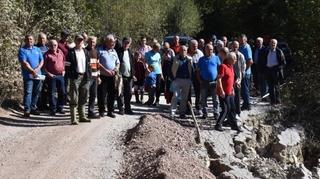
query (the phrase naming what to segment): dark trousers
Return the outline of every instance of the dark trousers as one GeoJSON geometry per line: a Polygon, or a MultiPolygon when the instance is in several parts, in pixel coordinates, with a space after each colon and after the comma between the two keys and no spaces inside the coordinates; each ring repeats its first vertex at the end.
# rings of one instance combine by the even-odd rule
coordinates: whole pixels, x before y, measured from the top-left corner
{"type": "Polygon", "coordinates": [[[230,121],[232,125],[236,125],[236,120],[235,115],[236,117],[235,109],[234,96],[226,95],[225,98],[223,98],[219,97],[220,104],[221,110],[219,118],[216,125],[221,126],[223,122],[226,118],[230,121]]]}
{"type": "Polygon", "coordinates": [[[119,110],[123,110],[123,104],[124,106],[126,111],[130,111],[131,109],[131,104],[130,104],[132,96],[132,78],[130,77],[122,77],[123,81],[123,89],[120,95],[117,99],[118,106],[119,110]]]}
{"type": "Polygon", "coordinates": [[[102,84],[98,85],[98,104],[99,112],[101,113],[105,112],[105,100],[107,96],[107,106],[108,112],[113,112],[114,110],[114,105],[116,93],[115,86],[115,77],[101,76],[100,75],[101,83],[102,84]]]}
{"type": "Polygon", "coordinates": [[[240,102],[241,104],[240,99],[241,95],[240,94],[241,89],[235,84],[234,87],[235,97],[234,95],[235,109],[235,113],[239,115],[241,114],[241,106],[240,102]]]}
{"type": "Polygon", "coordinates": [[[270,97],[271,101],[271,104],[276,104],[280,103],[280,87],[279,83],[280,77],[280,70],[276,67],[272,67],[274,68],[267,68],[267,80],[269,88],[270,97]]]}
{"type": "Polygon", "coordinates": [[[250,92],[249,94],[250,88],[250,75],[246,74],[245,73],[241,82],[241,95],[243,99],[243,106],[246,107],[250,107],[250,92]]]}
{"type": "Polygon", "coordinates": [[[48,86],[48,78],[47,78],[43,81],[42,86],[41,93],[39,95],[38,99],[37,106],[39,110],[44,110],[48,109],[49,95],[50,97],[48,86]]]}
{"type": "Polygon", "coordinates": [[[159,102],[159,100],[161,93],[161,83],[162,79],[161,78],[161,74],[157,74],[156,79],[156,102],[159,102]]]}
{"type": "Polygon", "coordinates": [[[89,114],[93,114],[94,112],[95,100],[97,96],[98,80],[96,78],[92,78],[90,81],[89,90],[89,96],[88,111],[89,114]]]}
{"type": "Polygon", "coordinates": [[[268,86],[266,78],[267,75],[264,73],[260,73],[258,74],[259,82],[259,89],[261,94],[261,98],[262,97],[267,94],[268,90],[268,86]]]}
{"type": "Polygon", "coordinates": [[[65,83],[64,76],[60,75],[62,76],[55,76],[52,78],[48,78],[48,84],[50,97],[49,98],[50,110],[53,112],[60,111],[62,110],[64,105],[65,105],[65,94],[66,96],[65,83]],[[58,98],[56,98],[56,93],[58,94],[58,98]]]}

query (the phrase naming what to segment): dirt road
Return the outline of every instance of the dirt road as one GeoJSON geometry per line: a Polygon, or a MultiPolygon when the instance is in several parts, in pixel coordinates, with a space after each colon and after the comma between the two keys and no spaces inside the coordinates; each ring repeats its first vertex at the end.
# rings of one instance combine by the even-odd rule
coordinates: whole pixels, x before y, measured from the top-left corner
{"type": "Polygon", "coordinates": [[[133,107],[137,114],[132,116],[118,116],[114,119],[107,117],[95,120],[90,123],[83,123],[77,126],[73,126],[69,125],[69,115],[60,115],[54,118],[45,114],[27,119],[21,117],[22,114],[16,111],[6,112],[1,112],[0,123],[0,179],[13,178],[115,178],[119,170],[122,161],[123,149],[121,146],[121,140],[126,130],[133,127],[138,121],[139,116],[144,113],[157,111],[159,109],[151,109],[137,106],[133,107]]]}

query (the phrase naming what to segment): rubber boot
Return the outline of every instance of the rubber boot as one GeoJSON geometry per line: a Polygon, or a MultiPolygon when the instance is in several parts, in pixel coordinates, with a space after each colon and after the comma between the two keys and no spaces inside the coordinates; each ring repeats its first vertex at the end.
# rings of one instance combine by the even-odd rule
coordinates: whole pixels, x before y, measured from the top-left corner
{"type": "Polygon", "coordinates": [[[82,106],[78,106],[79,120],[79,122],[91,122],[91,120],[87,118],[86,119],[85,112],[85,107],[83,104],[82,106]]]}
{"type": "Polygon", "coordinates": [[[71,124],[76,125],[78,124],[78,121],[76,115],[76,107],[74,106],[70,106],[70,110],[71,120],[71,124]]]}

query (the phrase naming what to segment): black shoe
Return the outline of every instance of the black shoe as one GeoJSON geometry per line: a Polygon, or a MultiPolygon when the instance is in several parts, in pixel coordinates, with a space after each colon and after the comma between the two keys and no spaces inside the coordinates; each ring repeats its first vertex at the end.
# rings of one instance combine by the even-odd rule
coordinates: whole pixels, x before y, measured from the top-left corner
{"type": "Polygon", "coordinates": [[[99,112],[99,116],[102,117],[104,117],[104,112],[99,112]]]}
{"type": "Polygon", "coordinates": [[[94,113],[90,113],[90,111],[88,114],[88,118],[93,119],[99,119],[100,117],[94,113]]]}
{"type": "Polygon", "coordinates": [[[56,113],[53,111],[51,111],[50,114],[50,116],[56,116],[56,113]]]}
{"type": "Polygon", "coordinates": [[[131,110],[127,110],[126,109],[125,114],[131,115],[134,115],[134,112],[131,110]]]}
{"type": "Polygon", "coordinates": [[[30,117],[30,112],[24,112],[24,115],[22,116],[26,117],[30,117]]]}
{"type": "Polygon", "coordinates": [[[116,117],[115,114],[111,113],[113,112],[108,112],[107,116],[112,117],[110,118],[115,118],[116,117]]]}
{"type": "Polygon", "coordinates": [[[207,114],[203,114],[202,117],[202,119],[207,119],[208,115],[207,117],[207,114]]]}
{"type": "Polygon", "coordinates": [[[119,110],[119,114],[122,115],[124,115],[124,110],[119,110]]]}
{"type": "Polygon", "coordinates": [[[215,128],[215,130],[222,132],[223,130],[221,126],[222,125],[216,125],[215,128]]]}
{"type": "Polygon", "coordinates": [[[61,110],[57,110],[57,113],[61,114],[65,114],[65,112],[62,108],[61,110]]]}
{"type": "Polygon", "coordinates": [[[144,103],[144,105],[148,105],[148,106],[152,105],[152,103],[148,101],[144,103]]]}
{"type": "Polygon", "coordinates": [[[222,126],[226,126],[225,127],[231,126],[231,124],[230,120],[225,120],[227,121],[223,121],[222,126]]]}
{"type": "Polygon", "coordinates": [[[180,115],[180,117],[179,115],[180,119],[186,119],[186,115],[180,115]]]}
{"type": "Polygon", "coordinates": [[[243,132],[242,128],[236,124],[235,124],[230,127],[232,128],[230,129],[235,130],[240,133],[241,132],[243,132]]]}
{"type": "Polygon", "coordinates": [[[31,110],[31,112],[30,113],[34,115],[40,115],[40,112],[37,110],[31,110]]]}
{"type": "Polygon", "coordinates": [[[249,106],[242,106],[241,109],[243,111],[247,110],[248,111],[252,110],[251,109],[251,107],[249,106]]]}
{"type": "Polygon", "coordinates": [[[157,101],[152,105],[158,107],[160,106],[158,101],[157,101]]]}

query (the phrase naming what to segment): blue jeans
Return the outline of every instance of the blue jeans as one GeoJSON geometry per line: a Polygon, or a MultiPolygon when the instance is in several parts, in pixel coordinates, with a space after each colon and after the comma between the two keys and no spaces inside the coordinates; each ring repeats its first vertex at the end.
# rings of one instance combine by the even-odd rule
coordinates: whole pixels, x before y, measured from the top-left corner
{"type": "Polygon", "coordinates": [[[52,78],[48,78],[49,92],[50,98],[49,96],[50,109],[52,112],[56,112],[57,111],[62,110],[65,103],[66,90],[65,89],[65,83],[64,76],[56,76],[52,78]],[[58,98],[56,98],[56,91],[58,94],[58,98]]]}
{"type": "Polygon", "coordinates": [[[252,75],[246,74],[243,77],[242,81],[241,82],[241,93],[243,100],[243,106],[246,107],[250,107],[250,95],[249,91],[250,87],[250,80],[251,82],[250,77],[252,75]]]}
{"type": "Polygon", "coordinates": [[[24,95],[23,99],[24,111],[29,113],[32,110],[37,110],[37,105],[38,98],[40,94],[42,86],[42,81],[40,80],[27,79],[23,79],[24,85],[24,95]]]}

